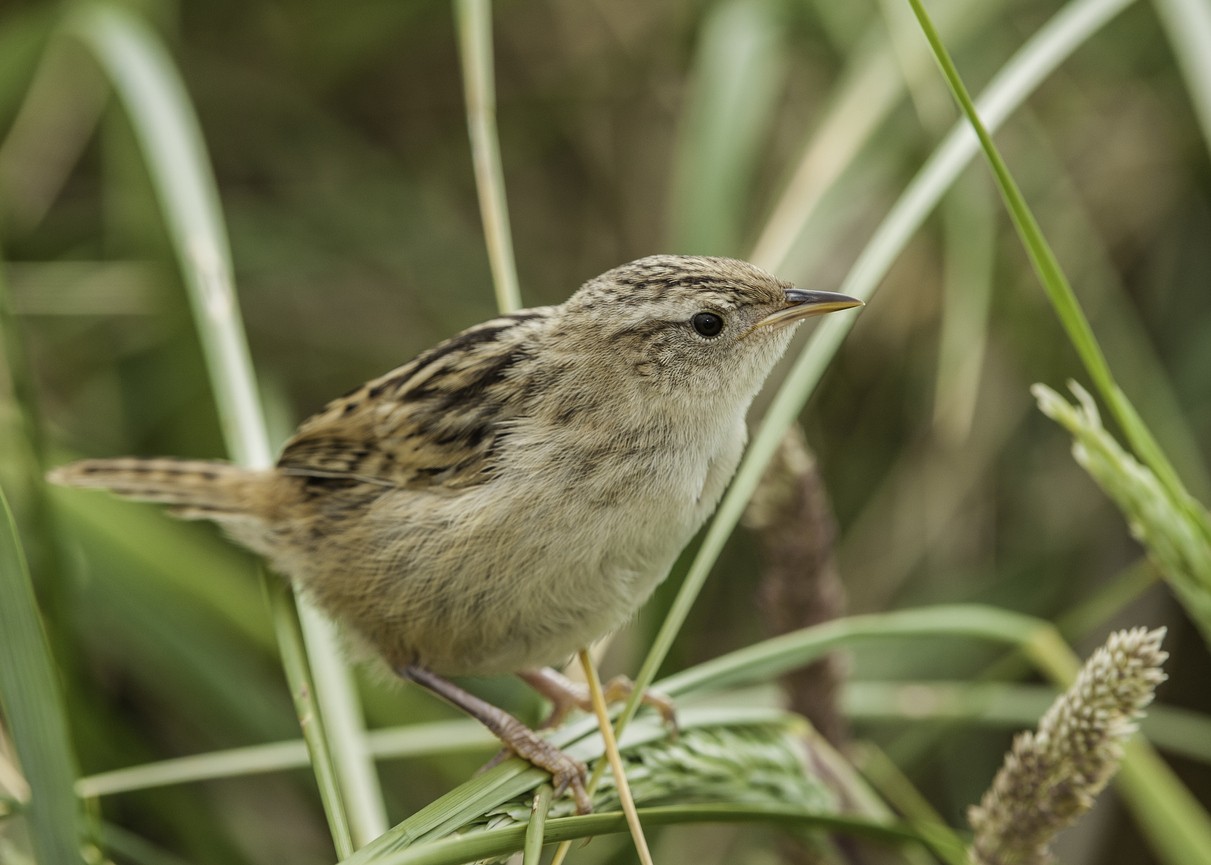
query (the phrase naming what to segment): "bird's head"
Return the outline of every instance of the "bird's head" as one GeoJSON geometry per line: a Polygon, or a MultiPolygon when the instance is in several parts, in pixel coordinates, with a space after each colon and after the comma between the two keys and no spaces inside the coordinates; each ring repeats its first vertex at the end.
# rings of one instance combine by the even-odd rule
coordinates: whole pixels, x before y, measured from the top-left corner
{"type": "Polygon", "coordinates": [[[625,264],[589,281],[564,304],[561,317],[566,339],[592,355],[601,372],[630,370],[638,383],[674,397],[677,393],[699,401],[712,395],[743,401],[745,408],[784,351],[798,323],[811,316],[861,306],[863,302],[841,294],[798,289],[751,264],[734,259],[694,256],[656,255],[625,264]]]}

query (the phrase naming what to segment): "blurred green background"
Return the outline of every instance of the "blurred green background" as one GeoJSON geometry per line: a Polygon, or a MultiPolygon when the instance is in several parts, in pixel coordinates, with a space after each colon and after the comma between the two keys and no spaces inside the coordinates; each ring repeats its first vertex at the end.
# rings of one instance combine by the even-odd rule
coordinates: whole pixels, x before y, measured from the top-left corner
{"type": "MultiPolygon", "coordinates": [[[[0,386],[0,480],[15,506],[69,704],[73,738],[84,774],[175,756],[290,738],[298,734],[252,562],[206,526],[177,524],[156,511],[77,492],[55,494],[56,509],[42,507],[38,465],[81,455],[222,456],[221,437],[197,339],[155,197],[130,128],[89,56],[54,35],[69,4],[0,2],[0,208],[7,372],[0,386]]],[[[893,1],[510,2],[494,7],[498,121],[524,303],[558,303],[593,274],[654,251],[753,256],[807,146],[818,148],[813,177],[837,176],[776,270],[804,287],[836,289],[878,224],[958,116],[905,7],[893,1]]],[[[495,311],[471,165],[453,15],[447,2],[239,2],[134,4],[165,38],[198,114],[220,189],[248,337],[276,442],[327,400],[495,311]]],[[[1083,375],[1007,221],[982,163],[968,169],[885,277],[802,418],[838,515],[840,568],[854,612],[974,600],[1057,620],[1107,596],[1107,614],[1078,618],[1070,636],[1086,651],[1115,626],[1169,625],[1166,704],[1211,711],[1207,649],[1164,587],[1151,584],[1122,517],[1071,458],[1069,436],[1037,412],[1027,388],[1083,375]]],[[[1134,3],[1086,44],[1010,120],[997,139],[1082,300],[1117,376],[1197,497],[1208,501],[1211,428],[1211,171],[1192,96],[1161,18],[1172,5],[1134,3]]],[[[104,819],[189,862],[331,862],[333,855],[309,770],[112,796],[101,803],[104,819]]],[[[947,729],[857,718],[856,734],[881,742],[948,821],[959,826],[997,768],[1012,731],[973,724],[947,729]]],[[[736,534],[666,665],[671,670],[756,640],[765,633],[753,599],[760,568],[749,537],[736,534]]],[[[966,82],[976,93],[1062,4],[1035,0],[933,4],[966,82]]],[[[997,654],[942,640],[853,653],[848,666],[854,679],[968,679],[997,654]]],[[[468,776],[484,756],[384,762],[382,773],[393,823],[468,776]]],[[[776,849],[765,829],[715,827],[667,833],[665,861],[772,862],[776,849]]],[[[1138,834],[1110,797],[1063,848],[1065,862],[1151,862],[1138,834]]],[[[363,683],[371,726],[449,717],[445,708],[409,689],[363,683]]],[[[632,671],[675,586],[674,578],[616,646],[604,672],[632,671]]],[[[532,717],[538,706],[511,682],[484,683],[484,692],[532,717]]],[[[1176,758],[1174,766],[1204,803],[1211,801],[1209,767],[1176,758]]],[[[580,854],[583,861],[627,861],[625,841],[604,838],[580,854]]]]}

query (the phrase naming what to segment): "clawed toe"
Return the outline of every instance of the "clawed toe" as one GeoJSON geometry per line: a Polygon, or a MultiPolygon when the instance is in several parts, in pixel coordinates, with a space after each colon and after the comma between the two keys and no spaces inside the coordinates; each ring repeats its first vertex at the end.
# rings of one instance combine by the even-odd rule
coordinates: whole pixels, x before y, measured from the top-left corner
{"type": "MultiPolygon", "coordinates": [[[[552,704],[551,713],[541,726],[545,728],[558,725],[573,708],[592,713],[593,709],[586,685],[574,682],[551,668],[523,671],[519,676],[552,704]]],[[[678,734],[675,706],[670,698],[657,691],[649,689],[643,693],[642,702],[658,712],[674,737],[678,734]]],[[[617,676],[610,680],[604,688],[604,697],[607,703],[615,703],[628,699],[634,691],[634,684],[627,676],[617,676]]]]}
{"type": "Polygon", "coordinates": [[[591,813],[593,809],[587,790],[587,768],[584,764],[561,751],[555,751],[558,755],[558,765],[554,767],[548,766],[541,767],[550,772],[556,795],[561,795],[567,791],[571,792],[578,814],[583,815],[591,813]]]}

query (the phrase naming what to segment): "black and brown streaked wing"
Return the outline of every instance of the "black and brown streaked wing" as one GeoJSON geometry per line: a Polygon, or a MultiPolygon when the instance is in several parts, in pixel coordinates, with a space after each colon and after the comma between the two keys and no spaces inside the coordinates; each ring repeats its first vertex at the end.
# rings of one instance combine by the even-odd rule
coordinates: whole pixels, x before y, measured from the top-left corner
{"type": "Polygon", "coordinates": [[[550,308],[537,308],[494,319],[475,326],[426,351],[408,363],[335,400],[303,423],[286,445],[277,465],[282,471],[322,482],[360,481],[394,487],[460,488],[484,482],[490,475],[492,449],[503,432],[502,423],[517,415],[521,395],[516,378],[531,357],[531,335],[550,313],[550,308]]]}

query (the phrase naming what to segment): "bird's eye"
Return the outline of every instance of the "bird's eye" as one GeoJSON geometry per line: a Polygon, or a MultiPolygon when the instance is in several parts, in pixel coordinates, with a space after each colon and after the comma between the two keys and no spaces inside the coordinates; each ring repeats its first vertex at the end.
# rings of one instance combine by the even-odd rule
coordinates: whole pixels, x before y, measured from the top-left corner
{"type": "Polygon", "coordinates": [[[692,317],[691,322],[695,330],[701,335],[705,337],[715,337],[722,331],[724,324],[722,317],[714,313],[708,312],[699,312],[692,317]]]}

